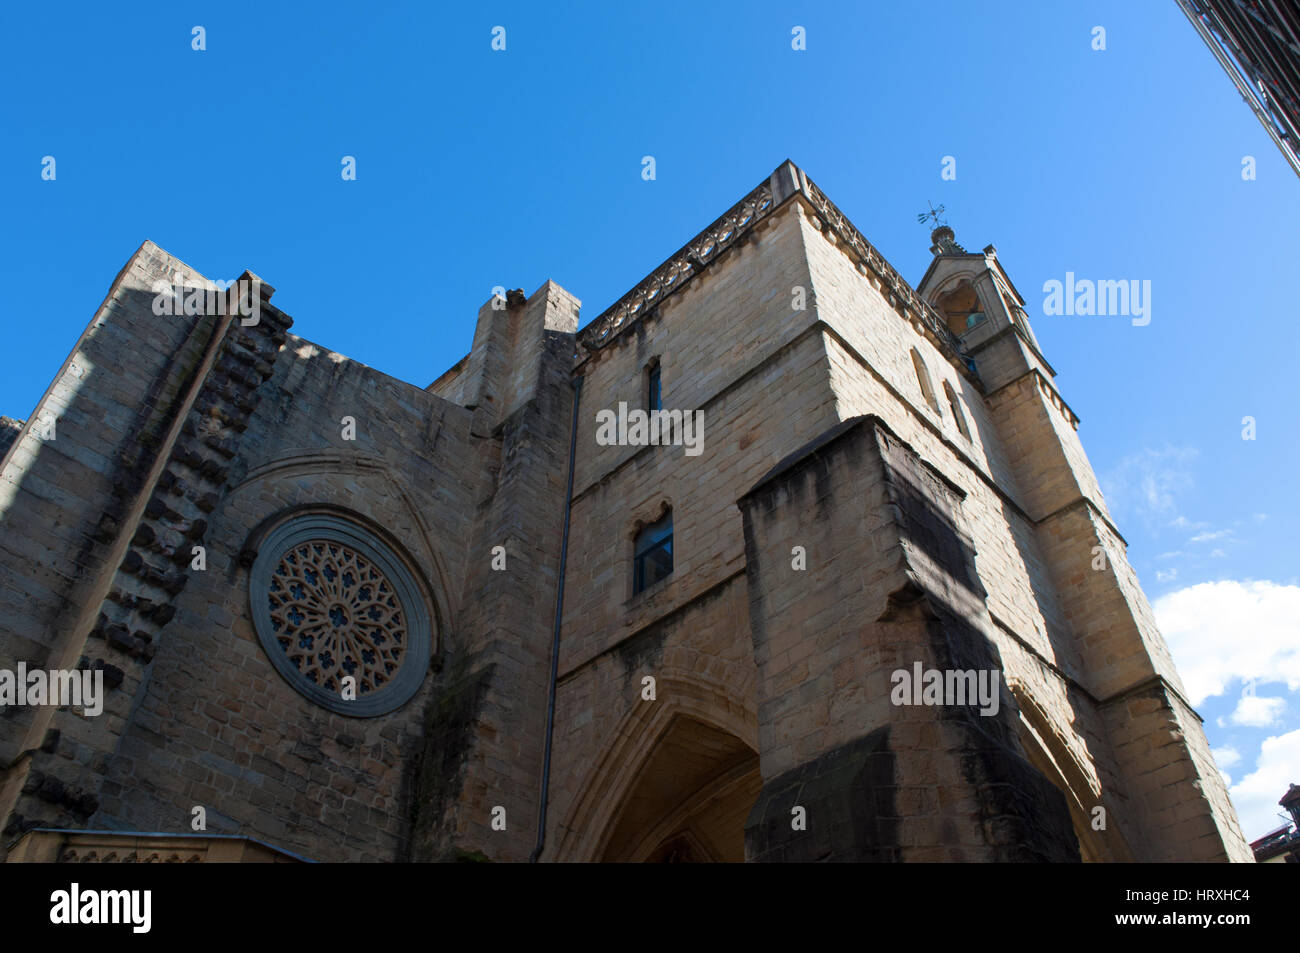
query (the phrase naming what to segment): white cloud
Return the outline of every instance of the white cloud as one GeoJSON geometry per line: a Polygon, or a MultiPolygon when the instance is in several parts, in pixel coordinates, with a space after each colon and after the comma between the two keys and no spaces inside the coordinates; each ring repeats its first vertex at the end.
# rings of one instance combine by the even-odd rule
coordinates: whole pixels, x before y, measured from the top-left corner
{"type": "Polygon", "coordinates": [[[1221,768],[1226,767],[1231,767],[1242,759],[1238,750],[1231,746],[1224,746],[1212,750],[1212,754],[1216,762],[1221,768]]]}
{"type": "Polygon", "coordinates": [[[1208,697],[1224,694],[1230,681],[1256,679],[1261,683],[1284,682],[1290,690],[1300,689],[1300,585],[1282,585],[1267,581],[1243,582],[1229,580],[1195,585],[1162,596],[1152,604],[1157,623],[1169,645],[1192,705],[1199,705],[1208,697]]]}
{"type": "Polygon", "coordinates": [[[1237,811],[1247,841],[1255,840],[1285,823],[1278,815],[1284,811],[1277,803],[1286,792],[1291,783],[1300,783],[1300,729],[1268,738],[1263,741],[1255,770],[1230,789],[1230,796],[1237,811]]]}
{"type": "Polygon", "coordinates": [[[1230,534],[1231,530],[1221,530],[1217,531],[1200,533],[1190,538],[1189,543],[1204,542],[1224,537],[1230,534]]]}
{"type": "Polygon", "coordinates": [[[1156,574],[1156,578],[1158,582],[1172,581],[1176,579],[1178,575],[1178,571],[1175,567],[1167,571],[1157,570],[1156,574]]]}
{"type": "Polygon", "coordinates": [[[1282,713],[1286,707],[1286,700],[1276,697],[1258,697],[1254,695],[1243,694],[1230,718],[1232,724],[1245,727],[1266,728],[1278,723],[1282,713]]]}
{"type": "Polygon", "coordinates": [[[1194,485],[1189,469],[1198,452],[1192,447],[1167,447],[1162,450],[1146,449],[1123,459],[1102,478],[1103,492],[1113,512],[1120,513],[1133,512],[1149,523],[1156,522],[1190,528],[1191,524],[1177,512],[1176,496],[1194,485]]]}

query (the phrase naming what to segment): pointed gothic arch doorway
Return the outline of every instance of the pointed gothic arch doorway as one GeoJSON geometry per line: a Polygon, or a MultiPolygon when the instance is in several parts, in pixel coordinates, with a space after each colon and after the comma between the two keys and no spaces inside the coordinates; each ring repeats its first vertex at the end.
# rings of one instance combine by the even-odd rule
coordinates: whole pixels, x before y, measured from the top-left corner
{"type": "Polygon", "coordinates": [[[605,862],[744,862],[744,824],[761,788],[758,754],[736,735],[681,713],[673,717],[654,745],[616,811],[599,858],[605,862]]]}
{"type": "Polygon", "coordinates": [[[1086,863],[1109,862],[1132,862],[1133,855],[1121,833],[1105,820],[1104,810],[1099,827],[1094,812],[1100,804],[1100,792],[1090,783],[1089,776],[1070,751],[1068,746],[1053,728],[1052,723],[1033,694],[1020,679],[1009,677],[1007,681],[1020,712],[1018,735],[1029,762],[1054,786],[1064,794],[1080,851],[1080,859],[1086,863]]]}

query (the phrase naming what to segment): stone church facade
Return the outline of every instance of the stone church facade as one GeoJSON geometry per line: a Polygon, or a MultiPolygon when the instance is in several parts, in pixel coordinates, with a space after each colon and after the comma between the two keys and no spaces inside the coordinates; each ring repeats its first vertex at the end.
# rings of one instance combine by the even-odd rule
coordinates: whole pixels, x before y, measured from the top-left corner
{"type": "Polygon", "coordinates": [[[579,301],[555,283],[490,299],[479,311],[471,353],[426,388],[399,381],[294,335],[269,286],[246,272],[256,298],[238,310],[235,291],[213,291],[202,314],[158,314],[159,288],[208,280],[148,241],[130,259],[28,422],[7,421],[0,485],[0,670],[85,670],[104,679],[103,707],[9,703],[0,714],[0,849],[7,860],[618,861],[1248,861],[1251,855],[1183,688],[1019,295],[992,246],[971,254],[937,228],[932,263],[914,291],[800,169],[787,162],[611,308],[579,331],[579,301]],[[702,418],[699,442],[598,439],[598,418],[657,410],[665,428],[702,418]],[[900,677],[932,672],[946,687],[992,683],[993,700],[898,694],[900,677]]]}

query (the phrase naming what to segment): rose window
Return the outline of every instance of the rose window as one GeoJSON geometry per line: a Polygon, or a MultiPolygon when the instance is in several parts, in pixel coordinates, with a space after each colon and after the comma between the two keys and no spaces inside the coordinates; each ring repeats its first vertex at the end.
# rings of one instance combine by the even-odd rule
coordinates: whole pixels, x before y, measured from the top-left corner
{"type": "Polygon", "coordinates": [[[426,602],[413,574],[387,545],[363,527],[335,516],[314,514],[281,524],[260,544],[251,573],[251,606],[258,636],[274,667],[300,692],[321,705],[341,713],[362,716],[382,714],[401,705],[418,689],[428,665],[431,648],[431,621],[426,602]]]}
{"type": "Polygon", "coordinates": [[[342,675],[355,676],[358,697],[387,683],[401,665],[405,639],[404,612],[391,583],[374,564],[350,548],[332,540],[310,540],[286,552],[272,575],[268,595],[272,627],[279,643],[294,666],[311,682],[338,692],[342,675]]]}

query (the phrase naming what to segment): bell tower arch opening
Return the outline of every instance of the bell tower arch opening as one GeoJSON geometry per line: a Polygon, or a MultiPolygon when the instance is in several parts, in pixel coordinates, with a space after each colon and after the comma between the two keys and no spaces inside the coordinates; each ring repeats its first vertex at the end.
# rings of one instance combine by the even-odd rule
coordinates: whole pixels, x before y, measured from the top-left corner
{"type": "Polygon", "coordinates": [[[938,296],[935,306],[944,318],[951,332],[960,338],[966,331],[986,320],[986,314],[974,284],[970,277],[963,277],[950,288],[938,296]]]}

